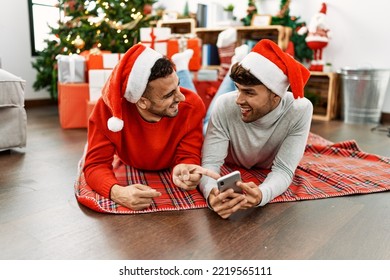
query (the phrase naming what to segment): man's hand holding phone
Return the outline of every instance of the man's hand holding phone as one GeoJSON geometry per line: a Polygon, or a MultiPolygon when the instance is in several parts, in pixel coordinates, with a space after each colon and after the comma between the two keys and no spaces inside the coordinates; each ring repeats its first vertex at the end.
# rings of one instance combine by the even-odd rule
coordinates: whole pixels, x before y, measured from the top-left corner
{"type": "Polygon", "coordinates": [[[226,219],[232,214],[241,209],[246,209],[251,208],[256,206],[260,203],[262,198],[262,194],[258,186],[253,182],[249,182],[245,183],[241,181],[240,171],[235,171],[224,176],[218,179],[217,182],[218,189],[214,188],[211,192],[209,196],[209,203],[213,210],[219,214],[222,218],[226,219]]]}
{"type": "Polygon", "coordinates": [[[237,183],[238,187],[244,191],[246,199],[247,202],[243,205],[242,205],[241,209],[247,209],[258,206],[261,203],[262,199],[262,193],[258,185],[257,185],[253,182],[247,182],[245,183],[240,181],[237,183]]]}
{"type": "Polygon", "coordinates": [[[226,219],[232,214],[239,210],[247,202],[244,195],[242,193],[242,189],[237,185],[241,180],[240,172],[236,171],[221,177],[217,180],[217,184],[218,188],[213,188],[208,198],[209,205],[211,206],[214,211],[218,213],[222,218],[226,219]]]}

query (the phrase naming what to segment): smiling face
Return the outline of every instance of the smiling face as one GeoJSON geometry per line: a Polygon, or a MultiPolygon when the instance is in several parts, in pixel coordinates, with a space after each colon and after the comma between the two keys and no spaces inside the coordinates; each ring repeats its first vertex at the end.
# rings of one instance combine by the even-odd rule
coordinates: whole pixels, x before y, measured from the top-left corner
{"type": "Polygon", "coordinates": [[[264,85],[252,85],[248,86],[235,83],[238,89],[238,93],[236,103],[241,109],[241,118],[243,122],[249,123],[257,120],[263,117],[273,110],[277,107],[281,99],[280,97],[271,91],[264,85]]]}
{"type": "Polygon", "coordinates": [[[178,114],[179,110],[179,103],[185,100],[185,96],[180,92],[179,84],[179,80],[175,71],[169,75],[165,77],[159,78],[149,82],[147,89],[145,93],[137,103],[137,108],[141,115],[146,121],[151,122],[158,122],[161,118],[166,117],[174,117],[178,114]]]}

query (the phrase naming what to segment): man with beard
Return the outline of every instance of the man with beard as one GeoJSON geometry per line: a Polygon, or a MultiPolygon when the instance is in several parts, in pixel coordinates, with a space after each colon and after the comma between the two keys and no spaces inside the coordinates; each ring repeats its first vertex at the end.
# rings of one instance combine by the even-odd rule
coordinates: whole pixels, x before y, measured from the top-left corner
{"type": "Polygon", "coordinates": [[[242,189],[244,193],[235,193],[232,188],[220,193],[215,179],[203,176],[200,184],[200,188],[210,207],[223,218],[227,218],[236,211],[265,205],[277,196],[285,192],[291,183],[296,168],[303,155],[310,128],[313,109],[311,102],[304,97],[304,87],[310,75],[309,71],[292,57],[283,51],[272,41],[265,39],[258,42],[245,58],[240,62],[232,65],[230,76],[238,89],[222,95],[216,100],[212,111],[205,138],[202,155],[202,167],[219,173],[223,164],[230,164],[248,169],[255,168],[271,170],[262,184],[258,185],[253,182],[237,182],[237,186],[242,189]]]}

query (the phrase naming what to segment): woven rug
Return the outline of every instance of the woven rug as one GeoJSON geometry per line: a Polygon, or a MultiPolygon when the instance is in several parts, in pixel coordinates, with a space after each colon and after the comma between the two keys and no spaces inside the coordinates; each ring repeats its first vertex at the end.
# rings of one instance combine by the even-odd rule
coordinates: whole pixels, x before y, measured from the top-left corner
{"type": "MultiPolygon", "coordinates": [[[[296,171],[292,183],[286,192],[272,200],[271,203],[318,199],[356,194],[363,194],[386,191],[390,189],[390,158],[366,153],[360,150],[355,141],[348,141],[337,143],[333,143],[315,134],[310,133],[307,146],[303,157],[296,171]]],[[[101,196],[95,192],[87,185],[82,171],[84,155],[79,163],[79,172],[74,186],[76,198],[78,202],[97,212],[121,214],[131,214],[203,208],[208,206],[199,190],[184,191],[174,186],[171,180],[171,170],[165,170],[158,172],[144,172],[122,164],[117,158],[113,163],[115,172],[120,184],[125,185],[137,183],[148,185],[162,193],[162,196],[155,199],[149,208],[137,211],[129,209],[117,204],[111,200],[101,196]]],[[[257,169],[248,170],[235,166],[224,165],[221,170],[222,175],[236,170],[240,170],[243,181],[253,181],[260,184],[270,171],[257,169]]]]}

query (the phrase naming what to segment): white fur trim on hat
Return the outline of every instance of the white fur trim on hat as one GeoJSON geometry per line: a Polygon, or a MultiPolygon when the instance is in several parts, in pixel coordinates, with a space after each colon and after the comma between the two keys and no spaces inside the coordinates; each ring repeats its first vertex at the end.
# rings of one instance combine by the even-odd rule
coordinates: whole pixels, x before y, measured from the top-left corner
{"type": "Polygon", "coordinates": [[[107,123],[108,129],[114,132],[122,131],[124,124],[123,120],[120,119],[116,117],[112,117],[108,119],[107,123]]]}
{"type": "Polygon", "coordinates": [[[253,75],[258,79],[268,88],[273,92],[281,97],[285,95],[289,86],[289,79],[278,66],[268,59],[262,55],[256,52],[251,52],[241,61],[240,65],[249,71],[253,75]]]}
{"type": "Polygon", "coordinates": [[[147,47],[137,58],[130,72],[125,91],[124,96],[128,101],[132,103],[136,103],[140,99],[146,88],[150,74],[151,74],[151,69],[157,60],[163,57],[161,54],[147,47]]]}

